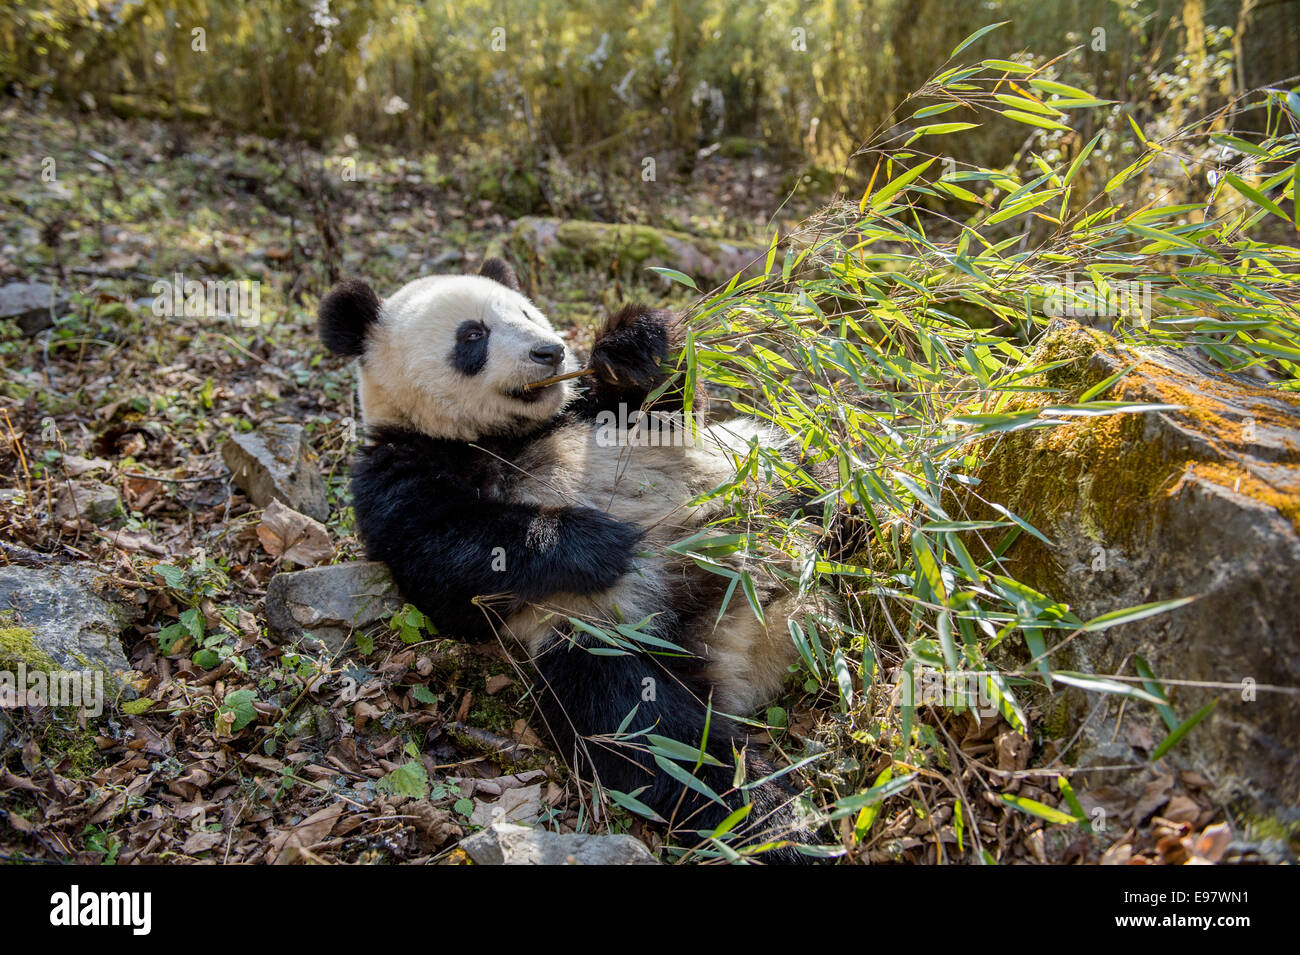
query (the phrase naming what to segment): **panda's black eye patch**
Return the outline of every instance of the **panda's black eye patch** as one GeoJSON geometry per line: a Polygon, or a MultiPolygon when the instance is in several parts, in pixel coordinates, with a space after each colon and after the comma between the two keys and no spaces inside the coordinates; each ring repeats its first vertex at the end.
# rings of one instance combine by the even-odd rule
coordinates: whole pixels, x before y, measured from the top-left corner
{"type": "Polygon", "coordinates": [[[472,376],[481,371],[487,361],[489,329],[479,321],[467,320],[458,327],[455,336],[456,342],[452,359],[454,366],[464,374],[472,376]]]}

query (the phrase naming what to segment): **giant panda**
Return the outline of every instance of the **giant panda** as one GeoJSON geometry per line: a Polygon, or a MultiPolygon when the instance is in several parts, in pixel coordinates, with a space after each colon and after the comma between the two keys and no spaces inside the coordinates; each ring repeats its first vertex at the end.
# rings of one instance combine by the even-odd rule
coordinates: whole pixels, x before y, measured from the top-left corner
{"type": "Polygon", "coordinates": [[[529,385],[578,368],[564,341],[521,289],[508,263],[490,258],[477,275],[432,276],[411,281],[383,301],[363,280],[342,281],[319,304],[319,334],[330,352],[357,359],[364,434],[350,480],[358,532],[369,558],[387,563],[400,590],[443,634],[472,639],[506,634],[521,642],[536,670],[539,713],[563,756],[581,776],[632,796],[674,826],[680,843],[697,841],[745,801],[753,804],[736,831],[747,844],[778,844],[757,856],[765,861],[803,861],[798,845],[815,841],[786,782],[755,752],[737,720],[774,698],[796,654],[786,623],[804,600],[760,566],[749,567],[764,610],[762,621],[739,592],[727,595],[728,581],[668,546],[699,532],[720,515],[720,503],[688,504],[735,476],[736,460],[756,441],[782,446],[785,436],[754,419],[736,418],[700,428],[694,440],[662,442],[628,440],[640,409],[679,423],[685,397],[661,366],[682,337],[677,315],[633,304],[611,315],[595,339],[586,376],[531,390],[529,385]],[[683,784],[681,772],[696,768],[686,759],[665,770],[646,740],[652,733],[710,754],[694,774],[723,804],[683,784]],[[738,788],[738,753],[747,784],[738,788]]]}

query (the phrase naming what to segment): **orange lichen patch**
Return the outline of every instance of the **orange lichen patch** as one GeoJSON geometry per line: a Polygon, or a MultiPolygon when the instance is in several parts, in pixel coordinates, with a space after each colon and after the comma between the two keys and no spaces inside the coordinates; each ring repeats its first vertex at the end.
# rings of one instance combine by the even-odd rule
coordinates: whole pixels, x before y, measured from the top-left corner
{"type": "MultiPolygon", "coordinates": [[[[1228,447],[1237,448],[1249,446],[1245,430],[1245,419],[1252,419],[1256,424],[1294,432],[1300,413],[1300,398],[1286,394],[1209,376],[1195,377],[1150,361],[1143,361],[1128,377],[1116,385],[1119,398],[1130,401],[1151,400],[1182,407],[1170,414],[1190,421],[1198,432],[1228,447]],[[1278,400],[1295,409],[1288,413],[1276,407],[1278,400]]],[[[1300,451],[1287,442],[1291,450],[1300,451]]]]}
{"type": "MultiPolygon", "coordinates": [[[[1176,406],[1168,411],[1112,415],[987,438],[980,444],[979,497],[1000,503],[1049,532],[1063,519],[1095,539],[1123,545],[1143,538],[1167,501],[1193,474],[1277,509],[1300,528],[1300,449],[1283,437],[1280,462],[1274,444],[1269,463],[1250,471],[1250,461],[1258,451],[1247,424],[1294,435],[1300,415],[1300,398],[1223,376],[1172,368],[1138,351],[1121,348],[1092,330],[1070,327],[1050,334],[1035,355],[1036,362],[1068,361],[1025,382],[1057,389],[1056,394],[1032,393],[1019,394],[1001,410],[1020,410],[1072,402],[1113,370],[1137,364],[1102,398],[1176,406]],[[1296,474],[1296,482],[1279,486],[1272,474],[1296,474]],[[1092,360],[1102,349],[1110,356],[1105,363],[1092,360]]],[[[1025,581],[1036,586],[1051,571],[1045,547],[1023,537],[1016,552],[1027,565],[1025,581]]],[[[978,518],[995,516],[989,507],[972,500],[969,515],[978,518]]]]}
{"type": "MultiPolygon", "coordinates": [[[[1300,535],[1300,474],[1294,469],[1287,469],[1287,473],[1296,479],[1281,488],[1265,481],[1241,466],[1230,462],[1199,462],[1191,465],[1189,472],[1199,478],[1272,507],[1290,521],[1296,532],[1300,535]]],[[[1171,490],[1170,495],[1176,494],[1186,483],[1185,477],[1171,490]]]]}

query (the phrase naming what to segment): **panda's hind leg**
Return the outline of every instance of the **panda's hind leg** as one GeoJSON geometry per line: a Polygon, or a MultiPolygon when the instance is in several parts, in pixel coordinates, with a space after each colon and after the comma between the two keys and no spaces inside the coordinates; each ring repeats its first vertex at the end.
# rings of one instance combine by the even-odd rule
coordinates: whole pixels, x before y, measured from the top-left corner
{"type": "MultiPolygon", "coordinates": [[[[543,719],[566,761],[584,778],[597,778],[602,786],[633,796],[679,831],[710,831],[748,798],[754,806],[736,834],[744,845],[786,840],[796,843],[815,842],[814,835],[802,826],[794,807],[796,796],[780,778],[740,790],[734,788],[735,752],[746,752],[745,779],[751,784],[775,772],[770,764],[747,751],[744,729],[706,704],[702,685],[644,652],[613,656],[592,654],[589,650],[605,646],[591,636],[558,634],[534,659],[539,673],[538,697],[543,719]],[[720,801],[689,788],[657,762],[645,736],[650,733],[696,748],[706,739],[706,750],[713,759],[696,769],[694,774],[720,801]],[[623,738],[616,735],[626,721],[623,738]]],[[[773,862],[807,861],[796,850],[787,848],[763,853],[758,859],[773,862]]],[[[693,761],[674,761],[675,766],[690,774],[693,761]]]]}

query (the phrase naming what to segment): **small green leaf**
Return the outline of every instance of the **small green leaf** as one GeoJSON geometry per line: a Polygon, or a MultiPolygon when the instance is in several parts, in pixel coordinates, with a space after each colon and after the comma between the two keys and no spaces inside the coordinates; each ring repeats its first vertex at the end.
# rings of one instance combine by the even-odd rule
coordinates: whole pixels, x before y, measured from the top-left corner
{"type": "Polygon", "coordinates": [[[1236,190],[1255,204],[1284,220],[1291,218],[1272,200],[1256,189],[1248,185],[1233,173],[1227,173],[1224,178],[1236,190]]]}
{"type": "Polygon", "coordinates": [[[230,732],[238,732],[255,720],[257,716],[257,712],[253,705],[255,694],[253,690],[244,689],[230,692],[226,695],[222,709],[218,713],[219,721],[228,723],[230,732]]]}
{"type": "MultiPolygon", "coordinates": [[[[412,759],[378,780],[377,787],[383,792],[396,796],[423,799],[428,795],[428,774],[423,762],[417,759],[412,759]]],[[[462,800],[470,803],[470,810],[462,814],[468,815],[473,809],[472,801],[462,800]]],[[[457,812],[461,811],[457,802],[457,812]]]]}

